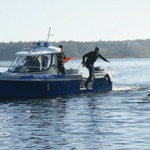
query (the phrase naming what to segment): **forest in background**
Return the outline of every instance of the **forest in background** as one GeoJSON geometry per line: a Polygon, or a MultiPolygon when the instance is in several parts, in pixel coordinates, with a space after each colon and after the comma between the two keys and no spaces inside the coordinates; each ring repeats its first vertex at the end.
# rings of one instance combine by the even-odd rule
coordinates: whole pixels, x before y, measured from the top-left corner
{"type": "MultiPolygon", "coordinates": [[[[95,47],[99,47],[102,55],[107,58],[117,58],[136,57],[150,57],[150,39],[145,39],[147,40],[136,40],[116,41],[99,41],[93,42],[95,41],[87,42],[83,42],[69,41],[51,42],[51,45],[56,46],[61,45],[59,44],[63,45],[66,56],[71,56],[74,58],[80,58],[86,53],[90,51],[93,51],[95,47]]],[[[15,53],[23,49],[23,48],[27,48],[31,47],[33,42],[11,42],[7,43],[3,42],[0,42],[0,60],[13,60],[15,56],[15,53]]]]}

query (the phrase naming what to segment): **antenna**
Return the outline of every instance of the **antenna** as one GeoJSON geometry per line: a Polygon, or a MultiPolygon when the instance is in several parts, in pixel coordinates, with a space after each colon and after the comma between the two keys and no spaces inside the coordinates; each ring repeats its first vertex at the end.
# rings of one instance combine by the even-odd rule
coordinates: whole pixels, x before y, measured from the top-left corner
{"type": "Polygon", "coordinates": [[[49,41],[49,37],[51,36],[55,36],[50,34],[51,29],[50,27],[47,35],[47,43],[49,41]]]}

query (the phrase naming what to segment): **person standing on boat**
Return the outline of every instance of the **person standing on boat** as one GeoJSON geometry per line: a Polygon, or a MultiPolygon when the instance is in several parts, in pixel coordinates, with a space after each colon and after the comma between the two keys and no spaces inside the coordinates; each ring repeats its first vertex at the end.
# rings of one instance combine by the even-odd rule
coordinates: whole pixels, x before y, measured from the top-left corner
{"type": "Polygon", "coordinates": [[[87,53],[82,57],[82,62],[83,68],[85,66],[89,71],[89,78],[88,76],[87,80],[85,84],[85,87],[88,88],[88,84],[90,81],[94,81],[94,64],[98,57],[99,57],[103,60],[107,62],[111,62],[109,61],[100,54],[99,49],[98,47],[95,47],[95,50],[87,53]]]}
{"type": "Polygon", "coordinates": [[[58,73],[65,74],[65,69],[64,65],[63,60],[67,58],[66,57],[63,51],[63,46],[61,45],[59,45],[60,51],[57,55],[58,69],[58,73]]]}

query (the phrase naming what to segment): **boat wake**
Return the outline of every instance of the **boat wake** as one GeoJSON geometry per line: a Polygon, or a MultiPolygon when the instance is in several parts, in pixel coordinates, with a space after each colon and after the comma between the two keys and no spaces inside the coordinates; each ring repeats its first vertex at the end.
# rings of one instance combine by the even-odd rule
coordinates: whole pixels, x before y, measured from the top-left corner
{"type": "Polygon", "coordinates": [[[149,88],[147,87],[143,86],[145,87],[141,86],[114,86],[113,89],[113,91],[119,92],[130,91],[139,91],[146,90],[149,88]]]}

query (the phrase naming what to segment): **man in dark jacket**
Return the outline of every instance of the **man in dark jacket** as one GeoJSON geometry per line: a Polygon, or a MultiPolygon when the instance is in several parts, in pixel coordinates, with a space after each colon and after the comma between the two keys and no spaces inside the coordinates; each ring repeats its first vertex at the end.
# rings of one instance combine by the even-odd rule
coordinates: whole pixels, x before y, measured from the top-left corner
{"type": "Polygon", "coordinates": [[[65,74],[65,70],[63,62],[64,59],[66,59],[66,57],[63,51],[63,46],[61,45],[59,45],[60,51],[57,55],[58,69],[58,73],[65,74]]]}
{"type": "Polygon", "coordinates": [[[85,54],[82,58],[83,62],[82,60],[83,68],[85,66],[89,71],[89,76],[85,84],[85,86],[88,90],[88,84],[90,81],[94,81],[94,64],[98,57],[99,57],[103,60],[107,62],[110,62],[100,54],[99,49],[98,47],[95,47],[95,51],[92,51],[85,54]]]}

